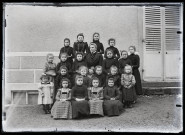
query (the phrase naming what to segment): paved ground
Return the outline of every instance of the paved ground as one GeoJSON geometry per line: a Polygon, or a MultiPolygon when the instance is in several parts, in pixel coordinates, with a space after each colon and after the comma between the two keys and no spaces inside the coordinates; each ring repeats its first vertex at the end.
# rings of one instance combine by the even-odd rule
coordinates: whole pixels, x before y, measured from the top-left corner
{"type": "Polygon", "coordinates": [[[177,95],[164,95],[162,96],[154,95],[152,96],[144,96],[138,97],[138,100],[136,104],[134,104],[134,108],[126,109],[120,116],[110,117],[105,116],[105,117],[86,118],[79,120],[53,120],[50,116],[50,114],[44,114],[42,107],[37,105],[33,106],[18,106],[14,105],[6,109],[6,121],[3,121],[3,130],[11,132],[18,131],[46,131],[44,132],[51,131],[80,131],[85,132],[90,131],[115,132],[182,132],[182,107],[176,107],[176,104],[181,104],[179,99],[181,98],[177,95]]]}

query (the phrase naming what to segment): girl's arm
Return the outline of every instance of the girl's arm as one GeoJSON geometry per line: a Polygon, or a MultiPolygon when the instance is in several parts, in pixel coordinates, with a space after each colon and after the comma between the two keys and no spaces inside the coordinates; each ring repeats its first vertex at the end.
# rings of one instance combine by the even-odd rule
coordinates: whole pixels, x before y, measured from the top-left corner
{"type": "Polygon", "coordinates": [[[101,54],[99,57],[99,65],[102,65],[103,61],[103,56],[101,54]]]}
{"type": "Polygon", "coordinates": [[[71,100],[71,89],[69,89],[68,98],[65,100],[71,100]]]}
{"type": "Polygon", "coordinates": [[[116,87],[116,92],[115,90],[116,94],[115,100],[119,100],[120,96],[120,92],[116,87]]]}
{"type": "Polygon", "coordinates": [[[136,59],[136,64],[131,66],[133,66],[133,68],[139,68],[140,64],[140,59],[138,55],[135,55],[136,59]]]}
{"type": "Polygon", "coordinates": [[[75,100],[76,99],[74,94],[75,88],[74,86],[71,91],[71,100],[75,100]]]}
{"type": "Polygon", "coordinates": [[[117,61],[120,57],[120,54],[117,48],[116,49],[116,54],[114,55],[118,55],[116,57],[117,61]]]}
{"type": "Polygon", "coordinates": [[[88,90],[86,86],[85,88],[85,98],[84,96],[85,100],[88,100],[88,90]]]}
{"type": "Polygon", "coordinates": [[[132,81],[130,86],[127,87],[130,88],[135,85],[136,81],[134,76],[132,74],[132,81]]]}
{"type": "Polygon", "coordinates": [[[109,95],[108,97],[108,92],[106,87],[103,92],[105,92],[103,94],[105,99],[108,100],[110,100],[111,99],[109,95]]]}
{"type": "Polygon", "coordinates": [[[99,99],[102,100],[103,100],[103,86],[99,93],[99,99]]]}
{"type": "Polygon", "coordinates": [[[104,47],[102,43],[100,43],[100,54],[104,54],[104,47]]]}
{"type": "Polygon", "coordinates": [[[46,62],[45,65],[43,69],[43,71],[45,74],[48,70],[48,64],[46,62]]]}
{"type": "Polygon", "coordinates": [[[55,99],[58,101],[60,101],[61,90],[59,89],[58,89],[55,99]]]}
{"type": "Polygon", "coordinates": [[[88,97],[91,101],[92,100],[91,93],[91,87],[89,87],[88,90],[88,97]]]}

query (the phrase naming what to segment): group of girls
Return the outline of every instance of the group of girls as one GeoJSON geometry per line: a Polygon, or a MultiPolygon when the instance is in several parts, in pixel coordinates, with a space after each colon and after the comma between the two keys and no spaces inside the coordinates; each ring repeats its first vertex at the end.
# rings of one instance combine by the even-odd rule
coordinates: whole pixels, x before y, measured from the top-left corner
{"type": "Polygon", "coordinates": [[[51,117],[55,119],[61,119],[59,118],[68,119],[76,119],[91,115],[110,116],[117,116],[121,114],[125,108],[131,108],[136,101],[138,95],[143,95],[142,90],[140,74],[138,69],[140,65],[140,61],[139,56],[135,53],[136,49],[135,46],[130,46],[129,49],[130,54],[128,57],[128,52],[124,50],[120,51],[121,53],[121,58],[119,51],[115,46],[115,39],[112,38],[108,40],[109,47],[104,50],[104,46],[99,40],[100,36],[99,33],[93,33],[93,41],[88,46],[87,42],[84,42],[84,35],[81,33],[77,35],[77,42],[74,43],[73,47],[70,46],[70,39],[66,38],[64,40],[64,47],[61,48],[59,55],[60,62],[57,64],[54,63],[54,55],[50,53],[47,56],[47,61],[44,68],[44,71],[41,77],[41,82],[39,86],[38,104],[42,104],[44,110],[46,114],[51,113],[51,117]]]}

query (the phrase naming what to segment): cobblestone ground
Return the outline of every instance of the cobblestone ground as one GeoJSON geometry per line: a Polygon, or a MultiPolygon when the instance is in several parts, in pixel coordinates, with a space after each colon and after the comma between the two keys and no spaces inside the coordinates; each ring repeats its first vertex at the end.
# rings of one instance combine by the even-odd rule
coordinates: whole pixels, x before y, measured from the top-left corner
{"type": "Polygon", "coordinates": [[[179,99],[181,98],[177,95],[161,95],[163,96],[156,95],[151,96],[139,96],[136,105],[135,103],[133,108],[126,109],[120,116],[110,117],[105,116],[103,117],[95,117],[85,118],[78,120],[53,120],[50,116],[50,114],[44,114],[42,107],[37,105],[31,106],[17,106],[15,105],[11,106],[7,109],[5,109],[6,113],[6,119],[3,123],[3,130],[7,132],[24,131],[45,131],[43,132],[52,131],[72,131],[88,132],[88,131],[92,132],[96,131],[97,132],[152,132],[173,132],[177,133],[182,131],[182,107],[176,107],[176,104],[181,104],[179,99]]]}

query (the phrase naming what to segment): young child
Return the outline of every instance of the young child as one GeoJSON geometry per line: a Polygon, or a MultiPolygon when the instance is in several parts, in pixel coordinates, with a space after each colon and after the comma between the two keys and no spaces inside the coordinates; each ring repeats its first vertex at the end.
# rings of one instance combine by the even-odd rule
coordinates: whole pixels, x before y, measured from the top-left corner
{"type": "Polygon", "coordinates": [[[72,104],[72,118],[74,118],[74,119],[89,115],[89,105],[87,99],[88,101],[88,93],[87,88],[84,84],[83,86],[83,76],[77,75],[75,79],[75,81],[76,85],[72,88],[71,94],[72,104]]]}
{"type": "Polygon", "coordinates": [[[53,106],[51,110],[51,116],[55,119],[63,118],[64,119],[71,119],[72,117],[72,108],[70,100],[71,100],[71,89],[69,89],[69,83],[70,83],[69,79],[65,78],[63,78],[61,82],[61,88],[59,89],[58,90],[56,97],[56,101],[53,106]]]}
{"type": "Polygon", "coordinates": [[[100,37],[100,34],[96,32],[93,34],[93,44],[94,42],[97,46],[97,53],[102,54],[104,54],[104,48],[103,44],[99,41],[100,37]]]}
{"type": "Polygon", "coordinates": [[[118,88],[114,86],[114,80],[113,78],[109,78],[108,80],[108,84],[104,89],[104,100],[105,98],[103,105],[104,110],[104,114],[110,116],[120,115],[123,110],[123,105],[120,101],[119,99],[120,95],[120,91],[117,89],[118,88]]]}
{"type": "Polygon", "coordinates": [[[132,74],[132,67],[130,65],[126,65],[124,69],[124,74],[121,75],[121,85],[123,86],[122,89],[123,96],[122,94],[122,99],[124,103],[124,106],[130,108],[132,107],[132,104],[131,104],[135,99],[136,101],[136,95],[134,86],[136,82],[135,79],[135,78],[132,74]]]}
{"type": "Polygon", "coordinates": [[[113,51],[111,49],[107,49],[109,50],[106,50],[106,55],[105,53],[106,57],[103,61],[103,66],[102,64],[103,70],[103,72],[107,74],[111,73],[110,72],[110,67],[113,65],[117,67],[118,67],[118,60],[116,59],[114,59],[113,55],[113,51]]]}
{"type": "Polygon", "coordinates": [[[54,88],[53,82],[50,82],[50,77],[47,75],[43,73],[41,77],[40,76],[41,83],[39,83],[38,89],[39,93],[38,98],[38,104],[42,104],[43,106],[43,110],[45,111],[45,115],[46,114],[50,113],[50,107],[53,102],[52,98],[53,96],[53,86],[54,88]]]}
{"type": "Polygon", "coordinates": [[[106,83],[105,80],[106,76],[103,72],[103,70],[102,66],[96,66],[95,68],[95,72],[93,76],[93,77],[97,77],[99,80],[99,87],[103,87],[104,88],[106,83]]]}
{"type": "Polygon", "coordinates": [[[137,95],[141,95],[143,94],[141,80],[139,69],[140,64],[140,60],[139,56],[135,54],[136,49],[135,46],[131,46],[129,47],[130,55],[129,54],[128,59],[130,59],[132,64],[132,66],[131,64],[133,70],[133,74],[135,78],[136,82],[135,87],[136,93],[137,95]]]}
{"type": "Polygon", "coordinates": [[[119,73],[122,74],[124,73],[124,69],[126,65],[131,65],[131,61],[132,60],[128,59],[128,52],[124,50],[122,50],[121,53],[121,58],[119,60],[119,73]]]}
{"type": "MultiPolygon", "coordinates": [[[[115,39],[114,38],[110,38],[108,41],[108,43],[110,47],[107,47],[105,53],[106,54],[106,52],[109,48],[110,49],[113,51],[113,57],[118,60],[120,57],[120,55],[118,50],[115,46],[114,48],[115,44],[115,39]]],[[[104,56],[106,59],[106,55],[105,55],[104,56]]]]}
{"type": "Polygon", "coordinates": [[[120,89],[120,87],[121,83],[120,85],[121,80],[120,79],[120,75],[118,73],[118,68],[117,67],[113,65],[113,66],[110,67],[110,74],[107,75],[106,82],[107,82],[109,78],[113,78],[114,80],[114,86],[118,88],[119,91],[120,89]]]}
{"type": "Polygon", "coordinates": [[[54,78],[56,75],[56,63],[53,63],[54,59],[54,55],[50,53],[46,55],[48,56],[46,58],[47,62],[45,64],[45,66],[43,70],[45,74],[49,76],[50,77],[50,81],[54,82],[54,78]]]}
{"type": "Polygon", "coordinates": [[[92,87],[89,87],[88,90],[89,103],[90,107],[90,114],[98,114],[102,116],[104,116],[103,109],[103,87],[99,87],[99,79],[95,77],[93,78],[92,79],[92,87]]]}
{"type": "MultiPolygon", "coordinates": [[[[63,78],[69,78],[67,79],[71,80],[71,76],[68,74],[68,70],[66,66],[61,66],[60,69],[60,74],[57,75],[55,79],[55,87],[53,95],[54,95],[53,99],[55,102],[55,97],[58,89],[61,88],[61,82],[63,78]]],[[[68,87],[71,88],[71,82],[68,82],[68,87]]]]}
{"type": "Polygon", "coordinates": [[[84,41],[84,37],[83,33],[79,33],[77,36],[77,42],[74,42],[73,48],[73,52],[75,56],[77,52],[79,52],[88,53],[89,49],[88,51],[88,46],[87,42],[82,42],[84,41]]]}
{"type": "Polygon", "coordinates": [[[67,58],[68,61],[71,65],[72,67],[74,55],[73,53],[73,49],[70,45],[70,39],[69,38],[65,38],[64,41],[64,47],[61,48],[59,55],[59,60],[61,58],[61,54],[63,53],[67,53],[68,55],[68,60],[67,58]]]}

